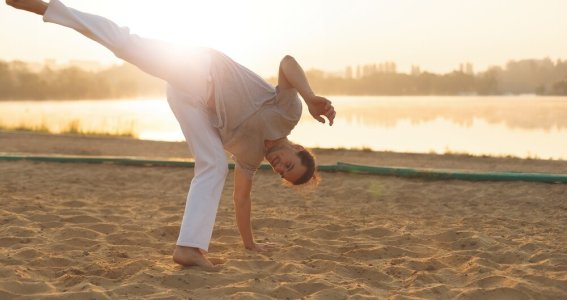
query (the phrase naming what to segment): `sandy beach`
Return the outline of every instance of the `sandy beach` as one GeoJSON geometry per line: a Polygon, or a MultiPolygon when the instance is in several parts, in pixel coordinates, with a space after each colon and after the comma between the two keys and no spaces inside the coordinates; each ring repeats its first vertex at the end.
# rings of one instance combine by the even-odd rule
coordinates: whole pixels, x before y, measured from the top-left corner
{"type": "MultiPolygon", "coordinates": [[[[45,163],[22,161],[11,162],[1,161],[0,169],[0,299],[375,299],[566,299],[567,292],[567,185],[521,182],[475,182],[452,180],[429,180],[340,173],[322,173],[322,182],[315,191],[295,191],[282,185],[278,176],[270,171],[259,171],[254,179],[252,223],[257,241],[275,243],[275,251],[260,254],[247,251],[243,248],[235,222],[232,202],[233,176],[232,170],[227,178],[218,213],[209,256],[219,263],[218,269],[184,268],[174,264],[171,259],[193,170],[189,168],[133,166],[105,164],[45,163]]],[[[121,138],[58,136],[45,134],[0,132],[0,153],[128,156],[152,158],[191,158],[185,143],[152,142],[121,138]]],[[[345,150],[316,150],[320,163],[350,162],[377,165],[499,171],[567,173],[567,161],[524,160],[511,158],[491,158],[454,155],[408,154],[345,150]]]]}

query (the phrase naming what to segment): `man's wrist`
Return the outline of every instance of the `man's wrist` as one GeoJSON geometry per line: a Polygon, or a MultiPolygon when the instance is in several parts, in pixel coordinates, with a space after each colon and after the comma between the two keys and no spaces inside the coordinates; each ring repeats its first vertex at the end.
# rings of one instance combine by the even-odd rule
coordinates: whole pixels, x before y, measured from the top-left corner
{"type": "Polygon", "coordinates": [[[306,93],[304,93],[301,95],[302,97],[306,102],[310,102],[311,100],[312,99],[316,97],[316,94],[314,92],[310,91],[306,93]]]}

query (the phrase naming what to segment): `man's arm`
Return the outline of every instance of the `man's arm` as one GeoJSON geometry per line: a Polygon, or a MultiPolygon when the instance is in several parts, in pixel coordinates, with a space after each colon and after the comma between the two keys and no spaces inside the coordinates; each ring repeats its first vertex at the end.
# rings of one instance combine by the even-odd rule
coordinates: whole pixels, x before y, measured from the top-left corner
{"type": "Polygon", "coordinates": [[[334,120],[336,113],[332,104],[328,99],[316,95],[312,90],[307,79],[304,71],[297,61],[291,55],[286,55],[280,62],[278,81],[278,86],[283,89],[295,88],[304,100],[308,107],[310,114],[317,120],[322,123],[325,123],[324,116],[329,120],[329,124],[333,125],[334,120]]]}
{"type": "Polygon", "coordinates": [[[236,216],[236,220],[239,231],[245,248],[249,250],[261,252],[270,250],[267,245],[255,243],[254,240],[251,225],[251,197],[252,179],[243,173],[239,168],[235,168],[235,185],[233,198],[236,216]]]}
{"type": "Polygon", "coordinates": [[[304,71],[297,61],[290,55],[287,55],[281,60],[279,68],[278,85],[280,89],[284,89],[295,88],[302,97],[302,98],[306,100],[316,95],[312,90],[309,84],[304,71]]]}

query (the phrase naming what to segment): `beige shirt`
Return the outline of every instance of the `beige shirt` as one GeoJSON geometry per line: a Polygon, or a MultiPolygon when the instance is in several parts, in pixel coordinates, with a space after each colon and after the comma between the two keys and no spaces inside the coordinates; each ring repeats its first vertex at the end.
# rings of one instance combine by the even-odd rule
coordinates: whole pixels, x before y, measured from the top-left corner
{"type": "Polygon", "coordinates": [[[288,89],[290,90],[278,91],[277,96],[269,101],[265,102],[261,108],[244,121],[240,125],[223,136],[223,141],[225,149],[232,154],[236,164],[236,167],[241,169],[247,175],[251,178],[264,158],[265,154],[264,140],[276,140],[288,136],[300,119],[302,110],[302,106],[295,89],[288,89]]]}
{"type": "Polygon", "coordinates": [[[211,49],[211,76],[213,81],[216,111],[216,115],[212,121],[214,126],[218,128],[224,148],[233,155],[237,167],[252,177],[264,158],[265,153],[264,140],[276,140],[288,136],[300,119],[302,111],[302,104],[295,89],[282,90],[275,88],[255,73],[218,51],[211,49]]]}

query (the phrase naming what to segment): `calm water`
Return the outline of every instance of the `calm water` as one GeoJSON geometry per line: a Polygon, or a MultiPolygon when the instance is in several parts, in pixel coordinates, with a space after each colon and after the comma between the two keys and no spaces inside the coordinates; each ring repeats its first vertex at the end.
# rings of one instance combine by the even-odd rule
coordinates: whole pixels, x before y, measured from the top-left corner
{"type": "MultiPolygon", "coordinates": [[[[309,147],[324,147],[366,148],[401,152],[440,153],[453,152],[486,155],[567,159],[567,97],[538,97],[534,96],[508,97],[349,97],[330,97],[336,105],[337,117],[334,127],[324,126],[312,120],[304,106],[304,116],[290,137],[294,141],[309,147]]],[[[81,130],[110,132],[133,131],[141,139],[172,141],[181,141],[183,137],[165,99],[136,99],[132,100],[77,101],[18,101],[0,102],[0,127],[29,126],[45,126],[54,132],[64,131],[72,123],[78,124],[81,130]]]]}

